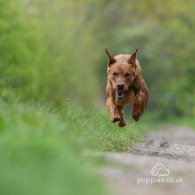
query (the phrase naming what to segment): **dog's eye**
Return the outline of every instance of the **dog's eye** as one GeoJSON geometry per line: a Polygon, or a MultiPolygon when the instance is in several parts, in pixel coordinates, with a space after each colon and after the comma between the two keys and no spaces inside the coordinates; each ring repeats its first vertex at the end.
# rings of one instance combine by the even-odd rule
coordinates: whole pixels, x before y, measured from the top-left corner
{"type": "Polygon", "coordinates": [[[129,73],[125,73],[125,77],[129,77],[131,75],[129,73]]]}
{"type": "Polygon", "coordinates": [[[113,76],[117,76],[117,72],[113,72],[112,74],[113,76]]]}

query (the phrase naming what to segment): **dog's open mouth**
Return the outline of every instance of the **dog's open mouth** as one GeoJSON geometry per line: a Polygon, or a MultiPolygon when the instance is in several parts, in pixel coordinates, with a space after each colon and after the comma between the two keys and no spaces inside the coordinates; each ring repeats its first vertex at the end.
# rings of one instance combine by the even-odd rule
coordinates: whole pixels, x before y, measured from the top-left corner
{"type": "Polygon", "coordinates": [[[124,98],[124,90],[122,89],[117,89],[116,92],[116,98],[120,100],[124,98]]]}

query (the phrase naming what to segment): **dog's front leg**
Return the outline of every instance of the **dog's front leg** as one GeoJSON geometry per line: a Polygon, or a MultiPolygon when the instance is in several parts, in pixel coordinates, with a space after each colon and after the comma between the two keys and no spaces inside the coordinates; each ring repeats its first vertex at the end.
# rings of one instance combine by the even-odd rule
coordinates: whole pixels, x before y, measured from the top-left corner
{"type": "Polygon", "coordinates": [[[120,121],[118,122],[118,126],[121,127],[127,126],[126,125],[126,123],[124,119],[123,112],[122,113],[123,106],[117,106],[117,109],[120,116],[120,121]]]}
{"type": "Polygon", "coordinates": [[[118,112],[117,108],[113,101],[112,97],[108,97],[107,101],[106,102],[107,107],[109,112],[110,112],[112,121],[114,123],[118,121],[120,121],[120,116],[118,112]]]}
{"type": "Polygon", "coordinates": [[[141,115],[142,115],[142,111],[141,108],[143,100],[142,97],[141,92],[137,94],[134,98],[132,106],[132,116],[135,121],[138,121],[141,115]]]}

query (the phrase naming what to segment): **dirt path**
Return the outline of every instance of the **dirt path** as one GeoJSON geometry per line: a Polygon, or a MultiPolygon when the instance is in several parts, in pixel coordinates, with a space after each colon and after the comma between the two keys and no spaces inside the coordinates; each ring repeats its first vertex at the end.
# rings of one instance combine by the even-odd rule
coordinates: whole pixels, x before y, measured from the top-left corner
{"type": "Polygon", "coordinates": [[[102,154],[108,159],[120,165],[121,166],[104,167],[101,171],[114,195],[140,195],[144,194],[157,195],[169,195],[175,194],[180,195],[188,195],[195,194],[195,130],[190,129],[188,128],[170,125],[160,131],[152,132],[149,134],[145,142],[138,144],[130,151],[123,153],[110,153],[102,154]]]}

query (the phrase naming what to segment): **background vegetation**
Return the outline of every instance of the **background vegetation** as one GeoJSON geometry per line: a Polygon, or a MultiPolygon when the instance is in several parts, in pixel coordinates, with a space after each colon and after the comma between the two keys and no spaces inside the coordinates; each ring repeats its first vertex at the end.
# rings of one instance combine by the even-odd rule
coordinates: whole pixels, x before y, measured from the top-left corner
{"type": "Polygon", "coordinates": [[[0,76],[1,95],[4,99],[17,98],[27,101],[31,99],[44,102],[50,102],[61,107],[66,106],[65,98],[69,98],[73,103],[85,106],[104,105],[104,91],[106,76],[105,70],[107,61],[104,51],[104,47],[108,47],[113,54],[124,53],[131,53],[135,47],[139,47],[140,51],[138,57],[142,65],[144,72],[144,76],[150,88],[150,102],[149,109],[153,111],[158,110],[165,117],[169,115],[184,115],[195,116],[195,88],[193,87],[195,70],[194,65],[194,55],[195,51],[194,40],[195,25],[193,21],[195,4],[193,0],[173,0],[155,1],[151,0],[145,1],[126,1],[121,2],[116,0],[112,1],[106,1],[78,0],[76,3],[69,0],[64,1],[60,0],[53,1],[47,0],[35,0],[3,1],[0,1],[0,65],[1,69],[0,76]]]}
{"type": "Polygon", "coordinates": [[[140,139],[142,134],[154,123],[154,115],[155,121],[174,117],[175,122],[179,116],[189,123],[195,115],[195,68],[194,64],[195,58],[195,27],[194,18],[195,2],[191,0],[122,0],[79,0],[75,1],[67,0],[0,0],[0,134],[0,152],[1,156],[0,163],[0,187],[5,194],[64,194],[101,194],[105,193],[100,180],[85,170],[92,163],[87,164],[90,160],[83,157],[82,152],[89,149],[105,151],[123,151],[127,149],[136,141],[140,139]],[[148,111],[144,118],[153,118],[149,123],[142,120],[140,125],[133,123],[122,130],[110,124],[109,117],[104,114],[105,104],[106,67],[107,59],[104,50],[106,46],[114,55],[121,53],[132,53],[136,47],[140,48],[138,56],[143,69],[143,75],[149,86],[150,96],[148,111]],[[75,185],[81,186],[75,192],[75,185]],[[32,189],[32,184],[39,187],[32,189]],[[91,180],[93,184],[88,185],[91,180]],[[70,100],[69,105],[66,99],[70,100]],[[78,176],[76,180],[74,175],[78,176]],[[13,188],[9,187],[13,184],[13,188]]]}

